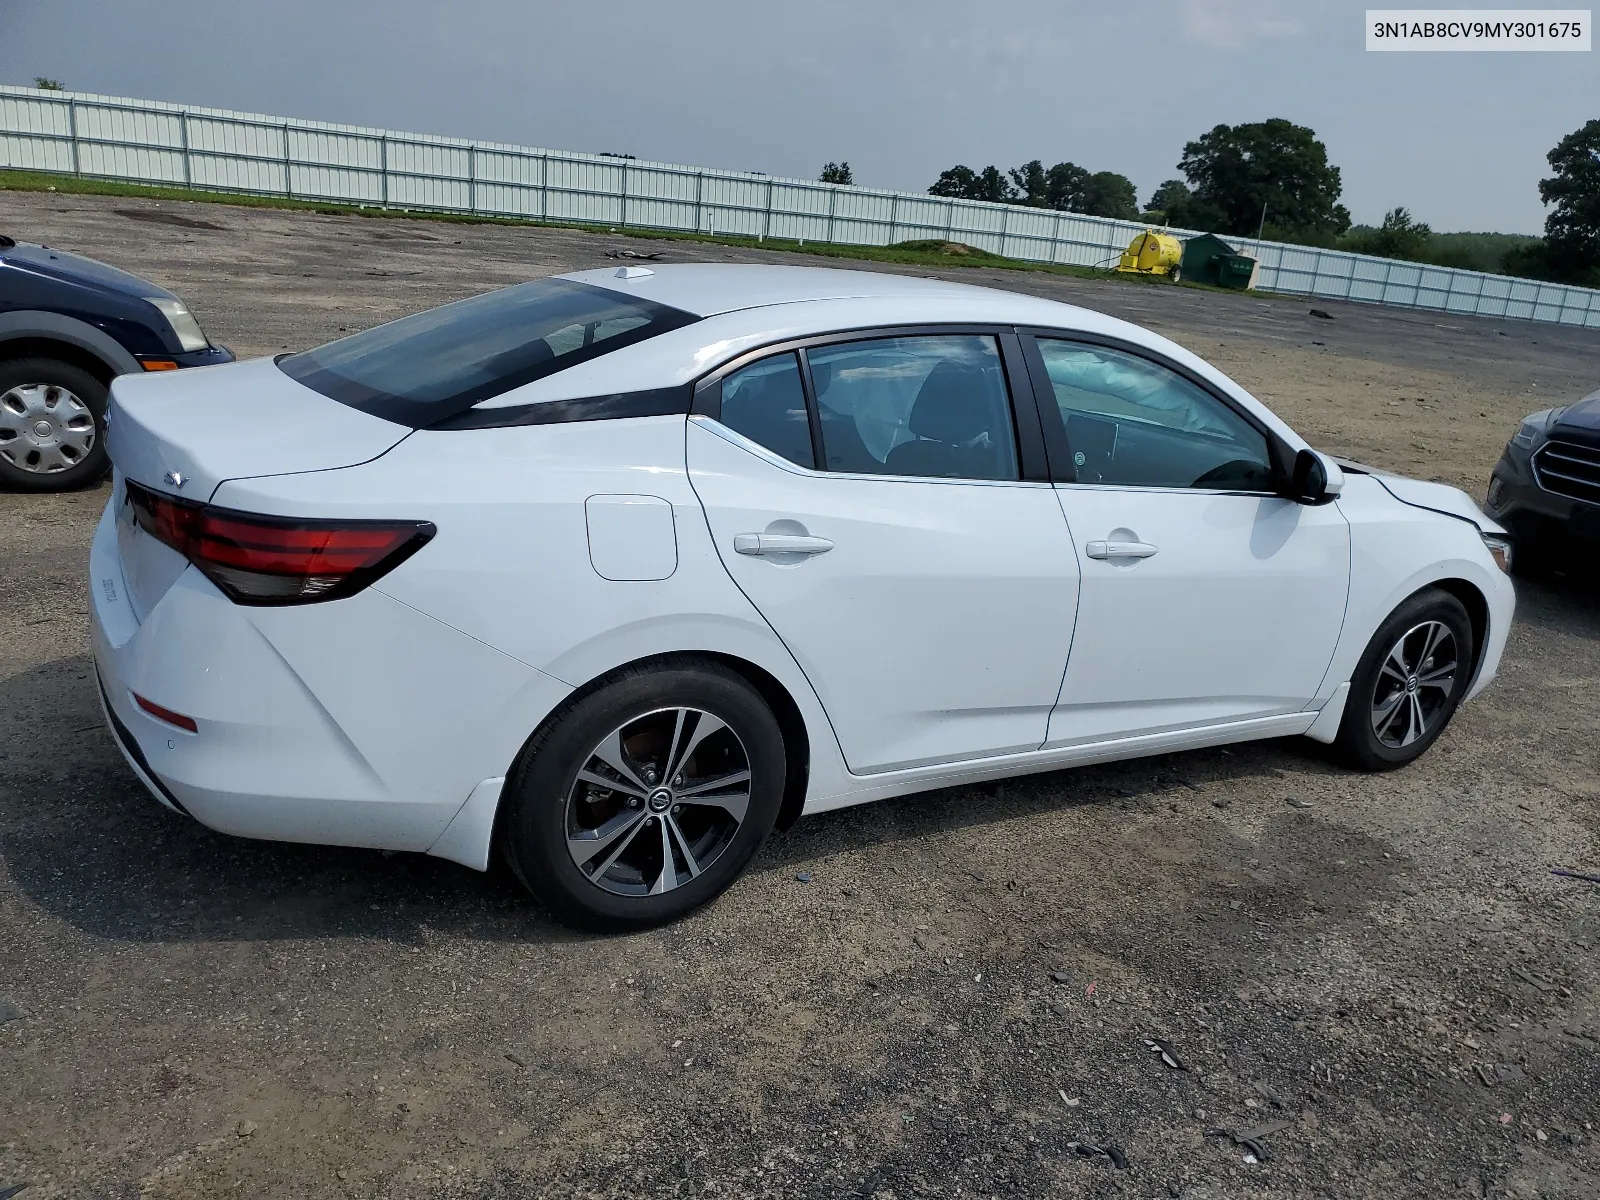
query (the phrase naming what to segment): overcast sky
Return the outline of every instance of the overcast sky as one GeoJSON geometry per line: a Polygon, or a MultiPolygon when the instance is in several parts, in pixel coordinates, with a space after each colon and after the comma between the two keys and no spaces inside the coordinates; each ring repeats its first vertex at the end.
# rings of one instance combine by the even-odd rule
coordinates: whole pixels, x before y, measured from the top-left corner
{"type": "Polygon", "coordinates": [[[897,0],[818,0],[777,4],[754,0],[590,0],[586,3],[491,0],[0,0],[0,82],[29,83],[36,74],[60,78],[68,89],[564,149],[626,152],[655,160],[814,177],[827,159],[849,160],[860,184],[922,191],[950,164],[1012,166],[1035,157],[1130,175],[1142,200],[1174,175],[1183,144],[1215,125],[1284,117],[1317,130],[1343,174],[1345,201],[1357,221],[1375,222],[1397,204],[1439,229],[1540,233],[1545,215],[1536,190],[1551,146],[1600,112],[1600,64],[1595,53],[1365,53],[1362,5],[1341,0],[897,0]]]}

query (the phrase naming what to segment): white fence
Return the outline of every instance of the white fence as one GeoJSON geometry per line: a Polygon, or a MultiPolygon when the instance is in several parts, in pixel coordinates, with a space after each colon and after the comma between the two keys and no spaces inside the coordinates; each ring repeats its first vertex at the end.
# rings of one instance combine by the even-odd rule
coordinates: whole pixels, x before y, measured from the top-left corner
{"type": "MultiPolygon", "coordinates": [[[[953,239],[1017,259],[1088,266],[1112,261],[1144,225],[1083,215],[612,157],[470,141],[109,97],[0,85],[0,167],[320,201],[529,219],[873,246],[921,238],[953,239]]],[[[1260,260],[1260,290],[1600,328],[1600,291],[1250,239],[1229,239],[1260,260]]]]}

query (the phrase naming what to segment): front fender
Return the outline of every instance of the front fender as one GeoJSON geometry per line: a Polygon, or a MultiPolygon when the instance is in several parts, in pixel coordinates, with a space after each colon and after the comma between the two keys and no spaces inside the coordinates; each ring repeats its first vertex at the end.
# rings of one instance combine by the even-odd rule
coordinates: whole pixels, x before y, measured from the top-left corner
{"type": "Polygon", "coordinates": [[[143,370],[137,360],[117,341],[101,330],[77,318],[42,310],[20,310],[0,314],[0,353],[5,342],[27,338],[44,338],[70,344],[97,357],[116,375],[139,373],[143,370]]]}

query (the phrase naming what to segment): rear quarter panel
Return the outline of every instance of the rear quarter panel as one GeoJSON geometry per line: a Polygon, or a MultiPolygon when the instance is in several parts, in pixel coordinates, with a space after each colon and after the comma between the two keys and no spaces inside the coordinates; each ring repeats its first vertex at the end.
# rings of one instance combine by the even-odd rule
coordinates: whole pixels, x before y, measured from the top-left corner
{"type": "MultiPolygon", "coordinates": [[[[641,658],[684,651],[719,652],[753,662],[784,685],[805,719],[811,747],[810,796],[850,790],[850,780],[831,727],[811,687],[776,635],[730,579],[713,547],[706,521],[685,470],[685,417],[661,417],[477,430],[417,432],[377,460],[347,469],[224,482],[213,502],[238,509],[286,515],[430,520],[439,531],[428,545],[375,585],[375,589],[575,688],[641,658]],[[666,579],[606,580],[593,565],[585,506],[593,497],[656,497],[670,505],[677,563],[666,579]]],[[[530,734],[550,710],[521,712],[519,722],[530,734]]],[[[490,764],[484,775],[504,773],[508,763],[490,764]]]]}

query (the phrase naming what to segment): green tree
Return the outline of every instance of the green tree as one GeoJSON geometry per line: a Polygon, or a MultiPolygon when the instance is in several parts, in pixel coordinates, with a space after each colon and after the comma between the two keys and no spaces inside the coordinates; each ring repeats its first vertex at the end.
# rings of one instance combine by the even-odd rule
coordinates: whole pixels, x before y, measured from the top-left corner
{"type": "Polygon", "coordinates": [[[1387,212],[1380,227],[1357,227],[1345,235],[1338,243],[1339,248],[1363,254],[1412,261],[1436,261],[1431,254],[1432,230],[1427,224],[1414,221],[1406,208],[1398,207],[1387,212]]]}
{"type": "Polygon", "coordinates": [[[52,78],[40,76],[34,78],[34,86],[41,90],[59,91],[63,90],[63,86],[60,81],[52,78]]]}
{"type": "Polygon", "coordinates": [[[1080,211],[1090,215],[1135,221],[1139,215],[1135,185],[1126,177],[1115,172],[1103,171],[1090,175],[1085,188],[1085,203],[1080,211]]]}
{"type": "Polygon", "coordinates": [[[848,161],[838,163],[830,161],[824,167],[819,177],[819,182],[841,185],[850,185],[854,183],[852,170],[848,161]]]}
{"type": "Polygon", "coordinates": [[[1038,158],[1007,172],[1015,193],[1015,202],[1025,205],[1060,210],[1082,211],[1086,196],[1086,186],[1090,177],[1087,171],[1070,162],[1062,162],[1046,169],[1038,158]]]}
{"type": "Polygon", "coordinates": [[[1010,169],[1007,174],[1016,191],[1020,193],[1017,202],[1027,206],[1040,207],[1053,207],[1049,175],[1040,159],[1035,159],[1017,168],[1010,169]]]}
{"type": "Polygon", "coordinates": [[[1183,223],[1235,235],[1254,235],[1265,219],[1281,236],[1322,241],[1346,231],[1350,225],[1349,211],[1338,201],[1342,188],[1339,168],[1328,164],[1326,148],[1310,129],[1276,117],[1264,122],[1234,126],[1220,125],[1185,146],[1179,166],[1193,188],[1183,223]]]}
{"type": "Polygon", "coordinates": [[[1553,207],[1546,219],[1543,254],[1550,277],[1578,282],[1591,281],[1600,273],[1600,120],[1590,120],[1580,129],[1564,138],[1546,157],[1554,173],[1539,183],[1540,200],[1553,207]]]}
{"type": "Polygon", "coordinates": [[[1152,195],[1144,215],[1146,221],[1157,221],[1173,227],[1206,231],[1222,229],[1225,222],[1224,215],[1218,207],[1209,201],[1199,199],[1184,181],[1175,179],[1164,182],[1152,195]]]}
{"type": "Polygon", "coordinates": [[[1053,165],[1046,175],[1051,208],[1061,211],[1087,212],[1091,175],[1087,170],[1069,161],[1053,165]]]}
{"type": "Polygon", "coordinates": [[[977,172],[963,165],[958,165],[941,173],[937,181],[927,190],[931,195],[954,198],[996,202],[1011,202],[1017,198],[1017,193],[1005,176],[993,164],[977,172]]]}

